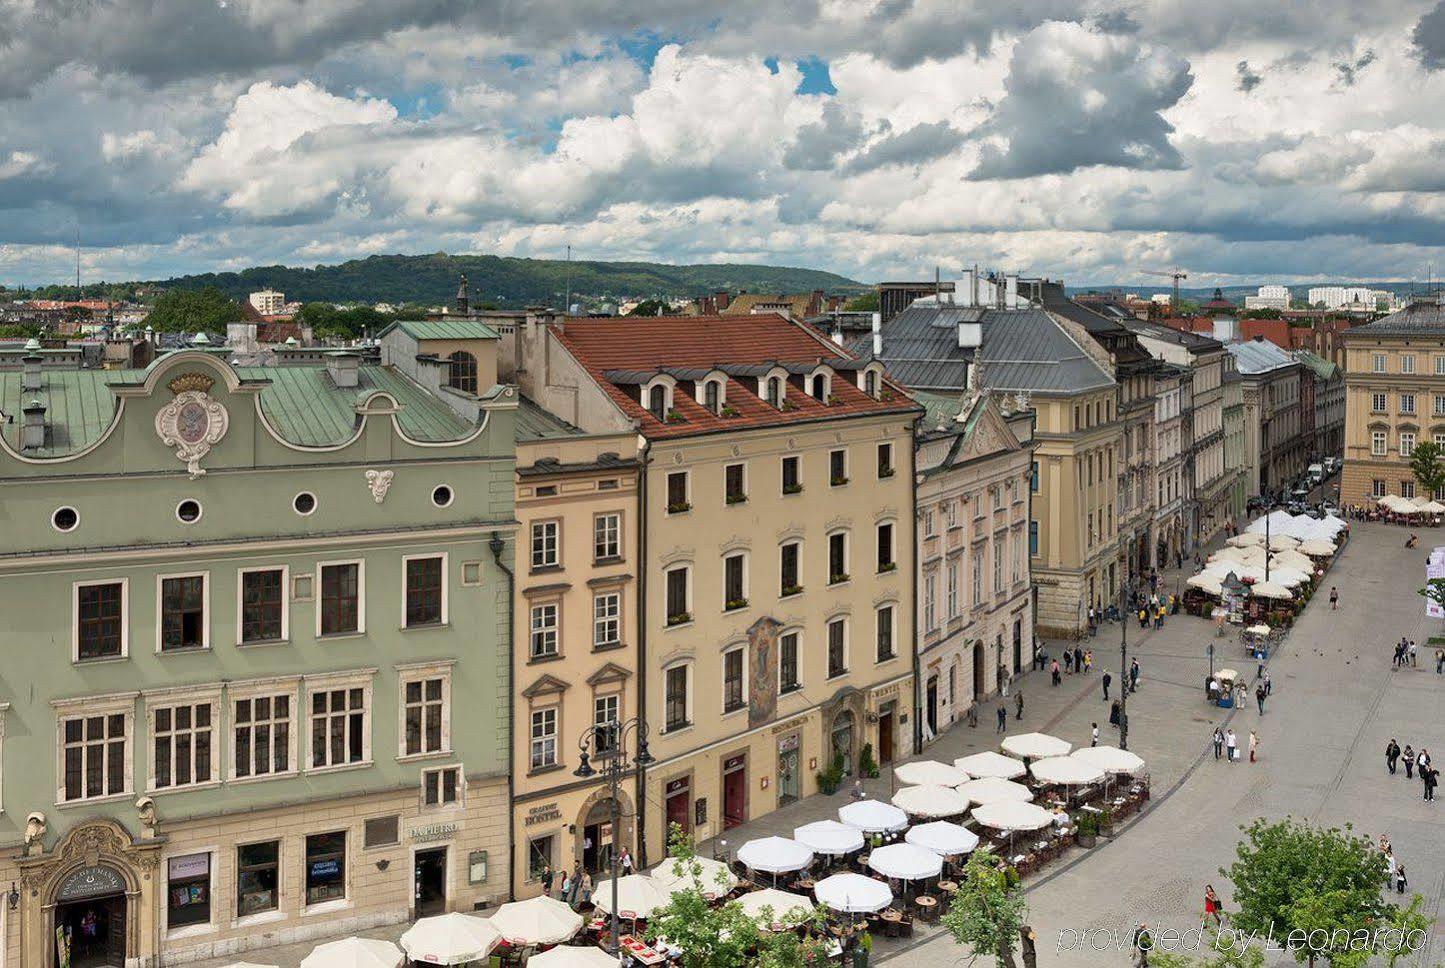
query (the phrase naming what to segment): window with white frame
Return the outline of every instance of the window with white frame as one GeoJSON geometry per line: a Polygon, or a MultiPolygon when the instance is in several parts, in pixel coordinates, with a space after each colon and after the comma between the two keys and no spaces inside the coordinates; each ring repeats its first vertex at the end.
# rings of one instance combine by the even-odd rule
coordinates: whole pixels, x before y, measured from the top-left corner
{"type": "Polygon", "coordinates": [[[611,753],[618,747],[618,731],[621,722],[620,709],[620,695],[612,693],[604,695],[594,696],[593,723],[593,744],[595,753],[611,753]]]}
{"type": "Polygon", "coordinates": [[[232,779],[240,779],[286,774],[293,771],[293,750],[292,745],[294,692],[268,692],[263,694],[241,696],[232,699],[232,779]]]}
{"type": "Polygon", "coordinates": [[[960,612],[959,601],[960,563],[955,559],[949,561],[946,568],[946,613],[950,618],[958,616],[960,612]]]}
{"type": "Polygon", "coordinates": [[[621,515],[615,512],[596,515],[594,519],[594,559],[600,561],[621,558],[621,515]]]}
{"type": "Polygon", "coordinates": [[[1403,480],[1401,483],[1401,497],[1413,499],[1415,496],[1415,482],[1412,480],[1403,480]]]}
{"type": "Polygon", "coordinates": [[[665,574],[665,590],[666,623],[670,626],[682,624],[692,621],[691,606],[691,570],[689,566],[684,565],[668,569],[665,574]]]}
{"type": "Polygon", "coordinates": [[[100,700],[91,698],[56,704],[57,714],[58,785],[57,802],[65,803],[131,794],[132,790],[131,755],[135,693],[100,700]]]}
{"type": "Polygon", "coordinates": [[[1382,479],[1373,479],[1372,484],[1371,493],[1373,497],[1378,498],[1386,496],[1386,482],[1382,479]]]}
{"type": "Polygon", "coordinates": [[[788,631],[779,636],[779,685],[780,693],[786,693],[800,688],[800,634],[796,631],[788,631]]]}
{"type": "Polygon", "coordinates": [[[888,478],[893,476],[895,472],[893,457],[893,443],[882,443],[877,446],[877,477],[882,478],[888,478]]]}
{"type": "Polygon", "coordinates": [[[1413,374],[1415,371],[1415,356],[1412,354],[1402,354],[1400,361],[1401,365],[1400,372],[1404,374],[1413,374]]]}
{"type": "Polygon", "coordinates": [[[1445,356],[1439,355],[1433,356],[1434,364],[1434,371],[1435,375],[1445,375],[1445,356]]]}
{"type": "Polygon", "coordinates": [[[723,598],[723,609],[729,611],[745,607],[748,602],[746,555],[740,552],[725,556],[723,560],[723,577],[724,581],[723,598]]]}
{"type": "Polygon", "coordinates": [[[828,536],[828,584],[840,583],[849,579],[848,551],[848,536],[846,532],[836,532],[828,536]]]}
{"type": "Polygon", "coordinates": [[[728,713],[744,708],[747,702],[746,691],[745,654],[743,648],[739,647],[725,651],[722,658],[723,712],[728,713]]]}
{"type": "Polygon", "coordinates": [[[894,619],[895,614],[894,605],[886,604],[877,608],[875,612],[875,633],[876,661],[881,662],[891,659],[896,655],[894,619]]]}
{"type": "Polygon", "coordinates": [[[995,594],[1004,589],[1003,568],[1004,549],[1002,542],[996,539],[993,543],[993,564],[992,587],[995,594]]]}
{"type": "Polygon", "coordinates": [[[895,555],[894,526],[890,521],[876,525],[876,543],[877,571],[881,573],[895,570],[897,566],[895,555]]]}
{"type": "Polygon", "coordinates": [[[1371,432],[1371,452],[1372,456],[1385,456],[1388,451],[1388,436],[1386,431],[1382,430],[1375,430],[1371,432]]]}
{"type": "Polygon", "coordinates": [[[1445,394],[1434,394],[1432,402],[1432,411],[1435,416],[1445,416],[1445,394]]]}
{"type": "Polygon", "coordinates": [[[664,731],[669,732],[685,728],[691,724],[691,666],[685,663],[668,667],[664,672],[664,731]]]}
{"type": "Polygon", "coordinates": [[[310,697],[310,767],[315,770],[367,763],[371,760],[370,736],[372,672],[339,676],[308,677],[307,684],[310,697]]]}
{"type": "Polygon", "coordinates": [[[247,569],[240,571],[238,577],[238,643],[250,644],[285,641],[289,636],[289,620],[287,604],[288,568],[282,567],[247,569]]]}
{"type": "Polygon", "coordinates": [[[158,651],[165,652],[207,648],[209,644],[208,601],[208,573],[162,576],[158,578],[158,651]]]}
{"type": "Polygon", "coordinates": [[[595,594],[593,599],[594,625],[594,648],[598,649],[614,647],[621,644],[620,629],[620,611],[621,593],[616,591],[595,594]]]}
{"type": "Polygon", "coordinates": [[[973,602],[975,606],[983,601],[984,596],[983,585],[983,549],[974,549],[972,556],[972,582],[973,602]]]}
{"type": "Polygon", "coordinates": [[[447,620],[447,559],[445,553],[440,555],[408,556],[403,560],[404,627],[411,628],[445,624],[447,620]]]}
{"type": "Polygon", "coordinates": [[[950,529],[957,526],[957,513],[958,501],[955,499],[950,499],[944,503],[945,526],[950,529]]]}
{"type": "Polygon", "coordinates": [[[645,396],[647,407],[652,416],[659,421],[665,421],[669,412],[672,408],[671,392],[672,388],[668,384],[659,383],[653,385],[647,389],[645,396]]]}
{"type": "Polygon", "coordinates": [[[923,615],[924,631],[931,632],[938,628],[936,609],[936,596],[937,576],[936,572],[930,572],[924,579],[923,615]]]}
{"type": "Polygon", "coordinates": [[[1400,412],[1403,414],[1415,414],[1415,394],[1411,393],[1400,393],[1400,412]]]}
{"type": "Polygon", "coordinates": [[[531,566],[532,570],[555,567],[560,564],[559,537],[560,522],[555,520],[533,522],[531,526],[531,566]]]}
{"type": "Polygon", "coordinates": [[[1406,432],[1402,431],[1399,436],[1399,452],[1401,457],[1410,457],[1414,450],[1416,435],[1412,432],[1406,432]]]}
{"type": "Polygon", "coordinates": [[[215,700],[210,698],[198,701],[150,705],[150,720],[152,737],[151,790],[163,790],[205,784],[217,779],[214,766],[216,757],[215,700]]]}
{"type": "Polygon", "coordinates": [[[827,665],[828,679],[847,674],[847,620],[843,616],[830,620],[827,624],[827,665]]]}
{"type": "Polygon", "coordinates": [[[559,651],[559,604],[555,602],[533,604],[530,609],[530,657],[534,660],[556,656],[559,651]]]}
{"type": "Polygon", "coordinates": [[[557,765],[558,721],[558,711],[557,707],[532,710],[530,728],[530,769],[537,770],[557,765]]]}
{"type": "Polygon", "coordinates": [[[1372,355],[1372,371],[1376,373],[1382,373],[1386,372],[1386,355],[1381,353],[1376,353],[1372,355]]]}
{"type": "Polygon", "coordinates": [[[786,596],[798,593],[802,589],[799,570],[800,564],[800,544],[794,541],[780,545],[780,596],[786,596]]]}
{"type": "Polygon", "coordinates": [[[122,657],[128,653],[128,581],[123,579],[116,581],[83,582],[74,584],[73,597],[74,661],[82,661],[122,657]]]}
{"type": "Polygon", "coordinates": [[[1371,411],[1377,413],[1384,413],[1387,409],[1387,394],[1381,392],[1371,393],[1371,411]]]}
{"type": "Polygon", "coordinates": [[[431,667],[400,670],[402,698],[402,729],[401,756],[416,756],[450,752],[450,669],[431,667]]]}
{"type": "Polygon", "coordinates": [[[422,803],[424,807],[442,807],[458,805],[461,801],[463,785],[461,766],[446,766],[427,769],[422,771],[422,803]]]}

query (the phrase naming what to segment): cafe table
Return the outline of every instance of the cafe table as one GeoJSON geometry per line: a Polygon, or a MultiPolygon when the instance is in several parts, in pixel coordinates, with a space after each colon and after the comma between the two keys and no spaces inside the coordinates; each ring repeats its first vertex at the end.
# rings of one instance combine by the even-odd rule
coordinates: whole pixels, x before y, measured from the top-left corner
{"type": "Polygon", "coordinates": [[[646,965],[661,965],[665,960],[664,956],[632,935],[623,935],[620,940],[620,946],[624,950],[641,964],[646,965]]]}

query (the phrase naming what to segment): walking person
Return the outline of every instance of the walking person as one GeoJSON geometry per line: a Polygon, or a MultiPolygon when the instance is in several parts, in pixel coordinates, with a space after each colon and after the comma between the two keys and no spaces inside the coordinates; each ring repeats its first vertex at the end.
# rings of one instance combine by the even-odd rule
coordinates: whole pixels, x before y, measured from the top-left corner
{"type": "Polygon", "coordinates": [[[1074,650],[1074,671],[1081,674],[1084,672],[1084,653],[1081,647],[1076,646],[1074,650]]]}
{"type": "Polygon", "coordinates": [[[1331,607],[1331,610],[1336,610],[1339,597],[1339,593],[1336,586],[1332,586],[1331,589],[1329,598],[1331,607]]]}
{"type": "Polygon", "coordinates": [[[1392,738],[1387,745],[1385,749],[1385,757],[1389,773],[1393,775],[1397,772],[1397,762],[1401,754],[1400,748],[1396,740],[1392,738]]]}
{"type": "Polygon", "coordinates": [[[1091,747],[1097,747],[1099,739],[1099,728],[1097,722],[1093,722],[1091,725],[1091,747]]]}
{"type": "Polygon", "coordinates": [[[1264,673],[1263,679],[1264,691],[1267,699],[1272,694],[1272,682],[1268,671],[1264,673]]]}
{"type": "Polygon", "coordinates": [[[1434,791],[1438,783],[1439,771],[1430,766],[1425,772],[1424,781],[1424,799],[1431,801],[1435,800],[1434,791]]]}
{"type": "Polygon", "coordinates": [[[1107,670],[1102,677],[1103,700],[1106,702],[1109,701],[1109,692],[1112,681],[1112,676],[1107,670]]]}
{"type": "Polygon", "coordinates": [[[1121,714],[1120,703],[1117,699],[1112,702],[1109,721],[1117,729],[1120,725],[1120,721],[1121,714]]]}
{"type": "Polygon", "coordinates": [[[1417,656],[1417,645],[1415,641],[1411,640],[1408,645],[1408,649],[1409,663],[1412,668],[1418,667],[1417,656]]]}
{"type": "Polygon", "coordinates": [[[1406,876],[1404,864],[1398,864],[1395,875],[1395,887],[1397,894],[1404,895],[1408,882],[1406,876]]]}
{"type": "Polygon", "coordinates": [[[1442,674],[1445,670],[1445,649],[1437,649],[1435,654],[1437,675],[1442,674]]]}
{"type": "Polygon", "coordinates": [[[1225,739],[1223,731],[1218,725],[1213,729],[1212,738],[1215,759],[1218,760],[1222,757],[1225,739]]]}
{"type": "MultiPolygon", "coordinates": [[[[1420,772],[1421,778],[1423,783],[1426,772],[1432,768],[1432,759],[1427,748],[1422,747],[1416,758],[1416,765],[1420,772]]],[[[1432,794],[1428,799],[1434,799],[1432,794]]]]}
{"type": "Polygon", "coordinates": [[[1007,710],[1005,704],[1001,703],[997,706],[996,714],[997,724],[996,729],[996,733],[1004,733],[1006,728],[1007,718],[1007,710]]]}
{"type": "Polygon", "coordinates": [[[1059,663],[1057,659],[1051,660],[1051,678],[1052,686],[1057,687],[1061,684],[1061,677],[1059,663]]]}
{"type": "Polygon", "coordinates": [[[1404,750],[1402,758],[1407,779],[1413,779],[1413,772],[1416,762],[1416,754],[1409,743],[1404,750]]]}
{"type": "Polygon", "coordinates": [[[1207,884],[1204,897],[1204,923],[1206,924],[1212,919],[1217,929],[1222,926],[1222,914],[1221,905],[1213,886],[1207,884]]]}
{"type": "Polygon", "coordinates": [[[1024,699],[1021,691],[1017,693],[1015,698],[1016,712],[1015,718],[1021,721],[1024,711],[1024,699]]]}
{"type": "Polygon", "coordinates": [[[1257,753],[1259,742],[1256,731],[1251,730],[1249,736],[1249,741],[1248,745],[1249,751],[1249,763],[1256,763],[1257,753]]]}
{"type": "Polygon", "coordinates": [[[1064,654],[1064,670],[1066,674],[1072,674],[1073,670],[1073,651],[1069,649],[1065,649],[1064,654]]]}
{"type": "Polygon", "coordinates": [[[1091,672],[1093,659],[1092,650],[1085,650],[1083,657],[1084,666],[1083,668],[1085,673],[1091,672]]]}
{"type": "Polygon", "coordinates": [[[1137,692],[1137,685],[1140,674],[1140,666],[1137,659],[1132,659],[1129,672],[1130,680],[1130,693],[1137,692]]]}
{"type": "Polygon", "coordinates": [[[540,879],[544,894],[550,898],[554,881],[554,873],[549,864],[544,863],[540,879]]]}
{"type": "Polygon", "coordinates": [[[577,907],[582,888],[583,869],[580,860],[575,865],[569,881],[569,888],[567,894],[567,901],[569,905],[575,909],[577,907]]]}
{"type": "Polygon", "coordinates": [[[1236,735],[1231,727],[1226,733],[1225,739],[1227,754],[1227,759],[1232,763],[1237,760],[1238,756],[1237,740],[1236,735]]]}

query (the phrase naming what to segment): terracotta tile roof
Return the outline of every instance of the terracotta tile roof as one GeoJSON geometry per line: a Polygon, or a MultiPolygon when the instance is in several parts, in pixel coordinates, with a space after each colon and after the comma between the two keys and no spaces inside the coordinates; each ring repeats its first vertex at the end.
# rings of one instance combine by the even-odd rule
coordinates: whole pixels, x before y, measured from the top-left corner
{"type": "Polygon", "coordinates": [[[771,313],[740,317],[649,317],[568,319],[556,336],[624,412],[639,421],[639,430],[651,439],[673,438],[818,420],[839,419],[888,413],[911,414],[920,409],[895,382],[883,381],[887,399],[872,399],[852,381],[858,365],[852,354],[804,325],[771,313]],[[673,408],[684,420],[673,424],[659,421],[624,388],[659,370],[703,372],[716,368],[761,367],[777,363],[794,370],[814,367],[821,360],[850,368],[836,375],[831,388],[838,402],[832,405],[816,400],[790,383],[784,397],[794,408],[789,410],[774,409],[757,395],[756,383],[745,376],[728,376],[724,403],[738,412],[736,416],[714,415],[687,393],[674,393],[673,408]]]}

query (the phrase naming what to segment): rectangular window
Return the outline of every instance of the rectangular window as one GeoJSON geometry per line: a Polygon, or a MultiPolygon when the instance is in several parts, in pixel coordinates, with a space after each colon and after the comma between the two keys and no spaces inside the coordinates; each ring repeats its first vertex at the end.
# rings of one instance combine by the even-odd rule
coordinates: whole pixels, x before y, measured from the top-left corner
{"type": "Polygon", "coordinates": [[[827,626],[827,659],[828,677],[831,678],[845,674],[847,670],[846,641],[846,619],[838,618],[829,622],[827,626]]]}
{"type": "Polygon", "coordinates": [[[743,554],[733,554],[724,558],[724,610],[730,610],[744,607],[747,603],[745,583],[745,563],[743,554]]]}
{"type": "Polygon", "coordinates": [[[457,765],[423,770],[422,775],[423,807],[443,807],[459,804],[461,791],[461,769],[457,765]]]}
{"type": "Polygon", "coordinates": [[[356,633],[362,631],[361,606],[361,562],[321,565],[321,600],[319,613],[320,635],[356,633]]]}
{"type": "Polygon", "coordinates": [[[1374,479],[1372,482],[1372,488],[1371,492],[1373,497],[1380,498],[1386,496],[1386,482],[1382,479],[1374,479]]]}
{"type": "Polygon", "coordinates": [[[560,564],[559,537],[560,521],[534,522],[531,526],[531,566],[532,570],[555,567],[560,564]]]}
{"type": "Polygon", "coordinates": [[[285,605],[286,569],[261,569],[240,572],[240,644],[282,641],[287,635],[285,605]]]}
{"type": "Polygon", "coordinates": [[[896,653],[894,646],[894,610],[892,605],[884,605],[877,609],[875,615],[876,641],[876,656],[879,663],[894,657],[896,653]]]}
{"type": "Polygon", "coordinates": [[[532,770],[553,766],[557,764],[558,712],[556,707],[532,711],[530,730],[530,764],[532,770]]]}
{"type": "Polygon", "coordinates": [[[829,451],[829,468],[830,484],[835,487],[848,483],[847,464],[847,451],[843,449],[829,451]]]}
{"type": "Polygon", "coordinates": [[[799,676],[799,633],[789,632],[782,635],[779,640],[779,658],[780,692],[786,693],[801,687],[799,676]]]}
{"type": "Polygon", "coordinates": [[[1003,567],[1004,549],[1001,541],[995,540],[993,544],[993,565],[992,586],[995,595],[1004,589],[1003,567]]]}
{"type": "Polygon", "coordinates": [[[1371,452],[1372,456],[1385,456],[1388,450],[1387,431],[1377,430],[1371,432],[1371,452]]]}
{"type": "Polygon", "coordinates": [[[346,897],[346,831],[306,836],[305,847],[305,904],[312,905],[346,897]]]}
{"type": "Polygon", "coordinates": [[[731,505],[745,502],[747,498],[745,476],[745,464],[738,463],[726,465],[724,469],[725,497],[725,503],[731,505]]]}
{"type": "Polygon", "coordinates": [[[691,509],[691,505],[688,496],[688,472],[684,471],[668,473],[666,480],[667,509],[669,513],[680,513],[691,509]]]}
{"type": "Polygon", "coordinates": [[[1433,394],[1432,411],[1435,416],[1445,416],[1445,394],[1433,394]]]}
{"type": "Polygon", "coordinates": [[[1404,374],[1413,374],[1415,371],[1415,356],[1412,354],[1403,354],[1400,359],[1401,367],[1400,372],[1404,374]]]}
{"type": "Polygon", "coordinates": [[[1384,413],[1387,409],[1387,394],[1380,392],[1371,394],[1371,411],[1377,413],[1384,413]]]}
{"type": "Polygon", "coordinates": [[[891,478],[895,471],[893,463],[893,443],[882,443],[877,446],[877,473],[879,478],[891,478]]]}
{"type": "Polygon", "coordinates": [[[1037,521],[1030,520],[1029,525],[1029,555],[1036,556],[1039,552],[1039,525],[1037,521]]]}
{"type": "Polygon", "coordinates": [[[1435,375],[1445,375],[1445,356],[1437,355],[1433,357],[1434,363],[1434,371],[1435,375]]]}
{"type": "Polygon", "coordinates": [[[556,602],[531,606],[530,612],[530,655],[533,660],[558,655],[559,635],[559,606],[556,602]]]}
{"type": "Polygon", "coordinates": [[[124,582],[78,585],[75,590],[77,659],[84,660],[121,657],[125,649],[126,587],[124,582]]]}
{"type": "Polygon", "coordinates": [[[599,514],[594,517],[594,560],[601,561],[620,558],[622,553],[621,546],[621,515],[616,513],[599,514]]]}
{"type": "Polygon", "coordinates": [[[1376,373],[1382,373],[1386,372],[1386,354],[1376,353],[1372,357],[1372,370],[1376,373]]]}
{"type": "Polygon", "coordinates": [[[793,542],[780,546],[780,596],[786,596],[798,593],[801,589],[799,570],[800,558],[800,547],[798,543],[793,542]]]}
{"type": "Polygon", "coordinates": [[[744,651],[740,648],[728,651],[723,657],[723,713],[731,712],[743,708],[745,704],[744,689],[744,651]]]}
{"type": "Polygon", "coordinates": [[[594,748],[597,753],[607,753],[615,750],[617,746],[618,732],[621,723],[620,710],[620,696],[614,694],[594,697],[594,748]]]}
{"type": "Polygon", "coordinates": [[[979,549],[972,553],[972,582],[973,604],[976,606],[983,601],[984,596],[983,587],[983,551],[979,549]]]}
{"type": "Polygon", "coordinates": [[[1415,395],[1412,393],[1400,393],[1400,412],[1403,414],[1415,414],[1415,395]]]}
{"type": "Polygon", "coordinates": [[[448,683],[445,677],[433,677],[403,682],[403,711],[405,728],[404,755],[416,755],[443,752],[447,746],[444,727],[446,723],[448,683]]]}
{"type": "Polygon", "coordinates": [[[288,693],[237,699],[233,705],[233,766],[235,777],[240,778],[287,773],[290,769],[290,743],[292,699],[288,693]]]}
{"type": "Polygon", "coordinates": [[[925,632],[930,632],[938,628],[936,609],[936,593],[937,577],[936,573],[929,573],[924,579],[923,610],[923,623],[925,632]]]}
{"type": "Polygon", "coordinates": [[[1038,492],[1040,484],[1039,461],[1033,461],[1031,466],[1030,477],[1030,490],[1033,492],[1038,492]]]}
{"type": "Polygon", "coordinates": [[[689,724],[687,709],[688,705],[689,667],[684,664],[668,668],[665,673],[665,722],[667,731],[683,728],[689,724]]]}
{"type": "Polygon", "coordinates": [[[684,566],[667,570],[665,583],[667,625],[683,624],[691,620],[689,600],[690,569],[684,566]]]}
{"type": "Polygon", "coordinates": [[[208,702],[154,708],[153,714],[153,788],[159,790],[207,783],[212,780],[212,743],[213,705],[208,702]]]}
{"type": "Polygon", "coordinates": [[[1403,480],[1401,483],[1401,497],[1408,498],[1414,499],[1415,495],[1415,482],[1412,480],[1403,480]]]}
{"type": "Polygon", "coordinates": [[[960,566],[958,560],[951,560],[947,563],[945,584],[946,614],[950,617],[955,617],[959,615],[959,594],[960,566]]]}
{"type": "Polygon", "coordinates": [[[102,715],[76,717],[64,719],[61,725],[65,802],[92,799],[126,793],[126,716],[120,712],[102,715]]]}
{"type": "Polygon", "coordinates": [[[594,649],[609,648],[621,644],[620,631],[620,593],[616,591],[594,595],[594,649]]]}
{"type": "Polygon", "coordinates": [[[238,917],[270,911],[279,910],[279,869],[280,841],[275,840],[237,847],[237,913],[238,917]]]}
{"type": "Polygon", "coordinates": [[[446,621],[445,606],[445,557],[439,556],[408,558],[404,563],[405,626],[409,628],[442,624],[446,621]]]}
{"type": "Polygon", "coordinates": [[[544,870],[551,867],[554,850],[554,835],[549,835],[532,839],[528,843],[527,876],[530,881],[537,881],[541,879],[544,870]]]}
{"type": "Polygon", "coordinates": [[[1401,457],[1410,457],[1414,450],[1416,435],[1412,432],[1401,432],[1399,436],[1399,452],[1401,457]]]}
{"type": "Polygon", "coordinates": [[[957,525],[957,515],[958,501],[950,499],[943,504],[944,514],[945,526],[951,529],[957,525]]]}
{"type": "Polygon", "coordinates": [[[366,759],[367,735],[369,727],[368,686],[351,686],[332,689],[320,689],[311,693],[311,737],[312,749],[311,766],[318,769],[362,762],[366,759]]]}
{"type": "Polygon", "coordinates": [[[1445,448],[1445,433],[1437,433],[1439,432],[1433,434],[1433,443],[1438,447],[1445,448]]]}
{"type": "Polygon", "coordinates": [[[170,858],[167,864],[166,923],[168,930],[191,925],[209,923],[211,919],[211,866],[209,852],[170,858]]]}
{"type": "Polygon", "coordinates": [[[829,584],[834,584],[848,580],[847,541],[847,535],[843,531],[828,536],[828,546],[829,584]]]}
{"type": "Polygon", "coordinates": [[[783,457],[781,462],[782,494],[793,494],[801,492],[802,488],[800,473],[800,458],[796,456],[783,457]]]}
{"type": "Polygon", "coordinates": [[[936,537],[938,533],[937,528],[937,520],[935,510],[930,507],[924,511],[924,533],[927,538],[936,537]]]}
{"type": "Polygon", "coordinates": [[[205,648],[209,644],[206,611],[207,578],[204,574],[161,578],[160,583],[161,641],[160,646],[161,651],[205,648]]]}
{"type": "Polygon", "coordinates": [[[896,567],[893,525],[889,522],[877,525],[877,571],[882,572],[893,571],[896,567]]]}

